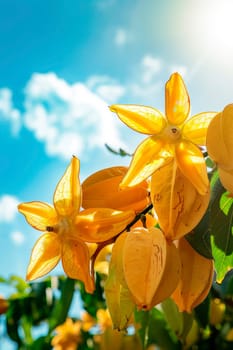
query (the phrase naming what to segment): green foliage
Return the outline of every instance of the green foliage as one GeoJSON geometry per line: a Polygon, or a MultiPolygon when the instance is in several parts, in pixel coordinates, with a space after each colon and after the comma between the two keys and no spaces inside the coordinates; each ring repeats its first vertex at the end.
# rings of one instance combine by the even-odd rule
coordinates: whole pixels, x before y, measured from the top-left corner
{"type": "Polygon", "coordinates": [[[225,275],[233,266],[233,237],[232,233],[233,219],[233,199],[225,190],[218,179],[213,187],[210,213],[210,222],[209,226],[210,228],[211,240],[212,252],[215,262],[215,267],[217,274],[217,281],[220,282],[222,281],[225,275]]]}
{"type": "Polygon", "coordinates": [[[188,333],[190,331],[192,324],[193,320],[193,316],[192,315],[185,312],[179,312],[177,305],[174,303],[172,299],[169,298],[162,303],[162,308],[164,312],[165,318],[169,326],[178,339],[183,343],[184,343],[188,333]]]}
{"type": "Polygon", "coordinates": [[[130,154],[121,148],[120,148],[117,150],[114,149],[107,144],[105,144],[105,146],[109,152],[110,152],[115,155],[118,155],[122,157],[129,156],[130,156],[131,158],[132,154],[130,154]]]}
{"type": "Polygon", "coordinates": [[[164,314],[158,310],[159,309],[153,308],[150,313],[150,317],[148,327],[148,336],[147,345],[154,344],[158,345],[161,349],[168,350],[177,350],[181,349],[181,345],[178,339],[179,338],[174,337],[170,329],[169,328],[165,318],[164,314]]]}
{"type": "Polygon", "coordinates": [[[80,282],[79,283],[80,288],[80,292],[83,303],[83,307],[91,316],[95,317],[98,310],[99,309],[107,308],[106,307],[106,303],[104,297],[104,292],[103,288],[101,275],[97,273],[96,276],[96,288],[93,294],[86,293],[85,291],[84,284],[80,282]]]}

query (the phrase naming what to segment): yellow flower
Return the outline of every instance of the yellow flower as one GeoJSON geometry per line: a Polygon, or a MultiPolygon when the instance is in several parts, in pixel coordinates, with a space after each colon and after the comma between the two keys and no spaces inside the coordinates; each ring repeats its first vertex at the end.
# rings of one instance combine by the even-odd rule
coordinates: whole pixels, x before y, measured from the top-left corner
{"type": "Polygon", "coordinates": [[[88,332],[96,323],[95,319],[91,316],[88,312],[84,311],[81,316],[82,326],[83,327],[81,327],[83,331],[88,332]]]}
{"type": "Polygon", "coordinates": [[[99,326],[101,332],[104,332],[106,329],[111,328],[112,328],[112,322],[108,309],[99,309],[97,312],[96,317],[97,315],[97,322],[99,326]]]}
{"type": "Polygon", "coordinates": [[[207,128],[210,121],[216,113],[212,112],[204,112],[193,116],[192,118],[188,119],[190,111],[190,102],[188,93],[181,77],[178,73],[174,73],[170,78],[166,84],[165,91],[165,106],[166,116],[158,110],[151,107],[136,105],[113,105],[110,107],[111,111],[116,112],[121,120],[129,127],[141,133],[151,135],[142,142],[136,150],[132,160],[128,172],[121,183],[121,187],[134,186],[150,176],[158,169],[175,159],[180,170],[190,181],[201,195],[204,195],[208,190],[209,185],[204,157],[202,153],[197,145],[205,145],[207,128]]]}
{"type": "Polygon", "coordinates": [[[67,318],[65,322],[61,325],[55,328],[56,333],[57,333],[53,338],[51,343],[54,348],[54,350],[76,350],[78,345],[82,342],[81,333],[81,327],[82,323],[79,321],[74,322],[71,318],[67,318]]]}
{"type": "Polygon", "coordinates": [[[88,209],[80,212],[81,202],[81,188],[79,178],[79,160],[73,156],[71,162],[57,186],[53,197],[54,207],[44,202],[32,202],[20,204],[18,208],[21,213],[25,215],[26,219],[30,225],[39,230],[45,232],[38,240],[33,248],[31,257],[27,272],[27,279],[32,280],[43,276],[52,270],[58,263],[61,259],[65,273],[71,278],[83,281],[87,292],[92,293],[94,289],[94,279],[90,271],[90,259],[89,250],[85,242],[102,242],[110,239],[123,230],[126,226],[134,217],[134,211],[127,211],[123,212],[105,208],[101,209],[88,209]]]}

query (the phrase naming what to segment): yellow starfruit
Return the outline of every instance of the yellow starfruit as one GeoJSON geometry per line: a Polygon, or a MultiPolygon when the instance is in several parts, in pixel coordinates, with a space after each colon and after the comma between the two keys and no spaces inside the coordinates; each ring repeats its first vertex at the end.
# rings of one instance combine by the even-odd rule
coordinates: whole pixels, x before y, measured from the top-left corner
{"type": "Polygon", "coordinates": [[[158,220],[154,217],[153,213],[149,213],[145,215],[142,215],[140,219],[134,224],[133,224],[132,228],[141,227],[146,227],[144,228],[151,227],[155,227],[158,222],[158,220]]]}
{"type": "Polygon", "coordinates": [[[187,241],[185,238],[181,238],[177,243],[178,248],[181,262],[181,273],[179,282],[176,289],[171,296],[174,301],[177,305],[180,312],[186,312],[191,313],[194,308],[198,305],[205,299],[208,294],[212,284],[213,278],[214,269],[213,260],[205,258],[195,251],[187,241]]]}
{"type": "Polygon", "coordinates": [[[233,194],[233,170],[229,171],[227,171],[219,167],[218,170],[220,180],[224,188],[232,194],[233,194]]]}
{"type": "Polygon", "coordinates": [[[143,350],[143,348],[141,340],[139,336],[139,334],[135,333],[136,334],[128,335],[124,335],[122,345],[122,350],[143,350]]]}
{"type": "Polygon", "coordinates": [[[191,231],[199,222],[205,213],[209,204],[210,194],[209,187],[205,195],[201,195],[189,180],[180,170],[175,160],[158,170],[152,175],[151,182],[151,199],[155,212],[157,215],[159,224],[165,235],[169,239],[174,240],[180,238],[191,231]]]}
{"type": "Polygon", "coordinates": [[[58,184],[55,191],[53,200],[54,206],[41,202],[35,202],[23,203],[18,206],[19,211],[24,215],[29,224],[38,230],[46,232],[38,239],[33,249],[27,272],[27,279],[32,280],[43,276],[52,270],[58,263],[61,259],[65,273],[71,278],[83,281],[85,285],[86,291],[92,293],[94,290],[94,278],[91,273],[90,268],[90,255],[86,242],[102,242],[112,238],[120,232],[132,221],[135,216],[134,211],[117,211],[113,209],[103,208],[96,208],[80,211],[81,203],[81,188],[79,178],[79,160],[74,156],[58,184]]]}
{"type": "Polygon", "coordinates": [[[94,243],[98,243],[103,242],[109,240],[124,230],[129,223],[135,218],[135,214],[133,210],[122,211],[106,208],[92,208],[81,211],[77,216],[74,221],[74,226],[79,238],[86,242],[94,243]]]}
{"type": "Polygon", "coordinates": [[[119,236],[114,245],[112,251],[112,255],[109,267],[109,274],[104,286],[106,301],[108,308],[113,324],[114,329],[122,330],[126,329],[128,325],[135,307],[132,296],[127,286],[124,275],[122,257],[125,240],[128,234],[129,233],[124,233],[119,236]]]}
{"type": "Polygon", "coordinates": [[[218,167],[220,181],[227,191],[229,191],[232,195],[233,191],[233,140],[232,136],[233,124],[233,104],[229,104],[224,108],[222,112],[218,113],[211,121],[208,128],[207,133],[207,148],[209,156],[214,160],[218,167]]]}
{"type": "Polygon", "coordinates": [[[168,243],[161,230],[153,227],[148,229],[142,228],[135,228],[126,237],[124,245],[123,258],[123,262],[124,276],[128,287],[135,303],[139,309],[147,310],[159,302],[174,290],[178,282],[180,266],[178,254],[173,250],[172,243],[168,243]],[[166,287],[165,278],[171,279],[166,287]],[[171,253],[171,259],[167,256],[171,253]],[[169,265],[172,261],[173,266],[169,265]],[[174,274],[174,277],[169,273],[174,274]],[[164,276],[166,272],[168,275],[164,276]],[[160,290],[160,285],[162,286],[160,290]]]}
{"type": "Polygon", "coordinates": [[[188,93],[182,78],[178,73],[172,74],[165,87],[165,107],[166,111],[165,115],[157,109],[145,106],[135,105],[114,105],[110,106],[110,110],[116,113],[121,120],[130,128],[141,133],[151,135],[142,142],[136,150],[127,173],[121,183],[122,188],[135,185],[149,177],[160,168],[171,162],[175,158],[180,171],[186,176],[200,194],[203,195],[208,191],[209,184],[204,157],[198,146],[199,145],[205,145],[206,139],[206,132],[210,121],[216,113],[214,112],[206,112],[195,115],[189,119],[190,106],[190,102],[188,93]]]}
{"type": "Polygon", "coordinates": [[[233,171],[233,139],[232,135],[233,125],[233,104],[229,104],[224,108],[222,112],[218,113],[211,121],[208,128],[207,132],[206,143],[208,153],[211,158],[217,163],[218,167],[225,171],[233,171]]]}
{"type": "Polygon", "coordinates": [[[127,210],[131,209],[137,212],[142,211],[150,202],[148,190],[148,185],[147,181],[144,181],[138,185],[132,188],[122,189],[119,188],[119,185],[127,171],[127,167],[119,166],[103,169],[93,174],[86,179],[82,184],[83,195],[82,204],[83,208],[112,208],[118,210],[127,210]]]}
{"type": "Polygon", "coordinates": [[[172,292],[174,291],[178,284],[180,278],[181,268],[181,263],[178,250],[174,243],[169,241],[166,241],[166,250],[167,248],[165,267],[162,278],[154,295],[151,302],[150,308],[160,303],[164,300],[171,296],[172,292]]]}
{"type": "Polygon", "coordinates": [[[120,332],[116,330],[111,328],[107,328],[103,333],[98,335],[98,339],[95,335],[94,338],[95,341],[98,345],[98,349],[101,350],[109,350],[109,349],[113,350],[117,350],[122,349],[122,345],[124,336],[123,332],[120,332]]]}

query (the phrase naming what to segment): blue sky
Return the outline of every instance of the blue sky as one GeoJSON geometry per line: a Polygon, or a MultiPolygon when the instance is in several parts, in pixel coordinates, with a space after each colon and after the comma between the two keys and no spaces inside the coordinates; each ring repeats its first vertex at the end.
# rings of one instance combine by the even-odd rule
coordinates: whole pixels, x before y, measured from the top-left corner
{"type": "Polygon", "coordinates": [[[0,247],[1,253],[0,276],[7,277],[13,273],[24,277],[31,249],[40,233],[29,227],[16,209],[17,204],[22,201],[41,200],[51,203],[54,189],[74,153],[81,159],[81,179],[101,168],[118,164],[128,164],[129,160],[112,156],[104,147],[105,142],[116,148],[120,146],[131,152],[143,137],[128,129],[108,109],[108,105],[115,103],[131,103],[149,105],[164,110],[164,85],[173,71],[179,71],[183,76],[190,94],[193,113],[220,110],[227,104],[233,102],[233,28],[229,16],[232,12],[231,1],[203,0],[50,0],[1,0],[0,5],[0,155],[0,247]]]}

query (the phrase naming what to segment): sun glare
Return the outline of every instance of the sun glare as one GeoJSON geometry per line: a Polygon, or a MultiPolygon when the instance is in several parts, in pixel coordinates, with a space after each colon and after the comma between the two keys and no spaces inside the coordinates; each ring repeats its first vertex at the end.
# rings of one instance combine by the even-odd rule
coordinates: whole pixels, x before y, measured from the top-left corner
{"type": "Polygon", "coordinates": [[[205,44],[206,49],[212,53],[224,55],[228,54],[233,55],[233,0],[212,0],[207,2],[208,6],[204,9],[203,6],[199,18],[200,22],[199,24],[201,27],[201,36],[200,40],[205,44]]]}

